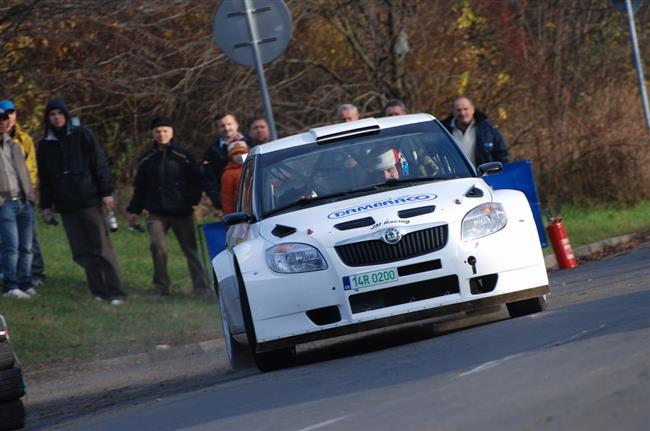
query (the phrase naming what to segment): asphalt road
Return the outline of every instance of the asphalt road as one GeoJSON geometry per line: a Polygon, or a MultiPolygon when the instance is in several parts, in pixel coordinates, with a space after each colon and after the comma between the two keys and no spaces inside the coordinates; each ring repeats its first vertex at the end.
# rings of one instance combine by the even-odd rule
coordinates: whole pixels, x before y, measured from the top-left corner
{"type": "MultiPolygon", "coordinates": [[[[198,390],[118,405],[87,415],[58,420],[53,429],[78,430],[294,430],[298,431],[328,430],[647,430],[650,426],[650,243],[624,254],[585,264],[573,270],[552,272],[548,311],[517,319],[505,319],[460,330],[431,324],[358,338],[352,338],[333,346],[312,345],[302,349],[299,366],[277,372],[232,374],[198,390]]],[[[474,316],[478,319],[503,319],[503,309],[489,316],[474,316]]]]}

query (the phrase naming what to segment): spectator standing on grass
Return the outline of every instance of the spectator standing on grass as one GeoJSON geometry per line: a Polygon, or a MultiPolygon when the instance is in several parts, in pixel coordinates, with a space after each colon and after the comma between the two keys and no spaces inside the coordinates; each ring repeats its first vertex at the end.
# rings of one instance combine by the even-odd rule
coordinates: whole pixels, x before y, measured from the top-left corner
{"type": "Polygon", "coordinates": [[[123,287],[117,260],[106,222],[104,210],[113,210],[115,205],[112,195],[113,189],[113,179],[103,149],[90,130],[83,127],[73,127],[70,122],[70,115],[64,100],[56,98],[49,101],[45,109],[44,118],[45,134],[38,144],[37,161],[40,190],[40,203],[45,223],[50,222],[55,211],[61,213],[64,228],[75,262],[84,269],[90,290],[97,300],[107,301],[114,305],[121,305],[126,297],[123,287]]]}
{"type": "Polygon", "coordinates": [[[355,105],[351,104],[342,104],[337,107],[336,115],[338,122],[347,122],[359,120],[359,116],[358,109],[355,105]]]}
{"type": "Polygon", "coordinates": [[[384,116],[391,116],[406,115],[407,113],[406,106],[401,100],[397,99],[389,99],[386,103],[383,109],[384,116]]]}
{"type": "Polygon", "coordinates": [[[250,138],[250,148],[269,142],[270,138],[270,130],[267,121],[264,117],[253,117],[248,123],[248,134],[250,138]]]}
{"type": "Polygon", "coordinates": [[[239,123],[234,113],[230,112],[223,112],[217,114],[214,118],[215,124],[219,135],[215,142],[211,145],[205,153],[202,166],[204,181],[204,189],[212,202],[219,216],[223,213],[223,207],[220,194],[221,186],[221,179],[228,161],[227,146],[230,141],[236,138],[243,140],[250,146],[250,139],[239,131],[239,123]]]}
{"type": "Polygon", "coordinates": [[[221,195],[224,215],[235,212],[238,188],[245,158],[249,151],[247,144],[243,141],[239,140],[228,144],[228,155],[229,161],[225,169],[221,182],[221,195]]]}
{"type": "MultiPolygon", "coordinates": [[[[38,189],[38,183],[36,159],[36,153],[32,138],[23,130],[17,121],[17,115],[14,103],[10,100],[5,99],[0,101],[0,109],[7,111],[9,118],[9,134],[20,147],[24,155],[32,186],[36,193],[38,189]]],[[[34,286],[41,286],[45,284],[45,267],[40,245],[38,241],[36,229],[34,225],[33,234],[32,253],[33,257],[32,266],[32,280],[34,286]]]]}
{"type": "Polygon", "coordinates": [[[34,213],[32,205],[35,198],[24,155],[20,147],[10,135],[10,121],[8,112],[0,107],[0,239],[2,243],[2,256],[0,263],[4,279],[3,288],[3,296],[13,298],[28,299],[37,294],[32,283],[32,250],[34,219],[34,213]]]}
{"type": "Polygon", "coordinates": [[[464,96],[455,99],[453,103],[453,112],[442,123],[449,131],[461,146],[471,161],[477,166],[484,163],[491,162],[495,162],[508,163],[508,156],[507,147],[501,135],[498,131],[490,122],[485,114],[475,109],[474,105],[470,99],[464,96]]]}
{"type": "Polygon", "coordinates": [[[173,123],[168,119],[157,117],[152,120],[150,126],[154,145],[140,157],[134,182],[133,196],[127,208],[129,223],[133,227],[139,223],[139,214],[144,210],[148,211],[147,229],[150,235],[152,256],[154,268],[153,282],[156,293],[162,296],[171,295],[171,284],[167,268],[166,233],[171,228],[185,256],[192,281],[194,295],[205,296],[209,294],[205,273],[199,257],[193,217],[193,206],[199,203],[202,192],[202,177],[199,166],[192,152],[176,143],[174,139],[173,123]]]}

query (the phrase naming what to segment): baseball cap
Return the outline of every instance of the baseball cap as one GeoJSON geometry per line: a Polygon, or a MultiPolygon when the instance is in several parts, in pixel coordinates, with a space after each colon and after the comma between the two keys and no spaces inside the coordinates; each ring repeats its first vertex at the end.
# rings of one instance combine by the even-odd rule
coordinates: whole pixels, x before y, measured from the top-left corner
{"type": "Polygon", "coordinates": [[[15,106],[12,101],[11,101],[7,99],[2,99],[4,100],[0,100],[0,109],[2,109],[4,111],[15,111],[15,106]]]}

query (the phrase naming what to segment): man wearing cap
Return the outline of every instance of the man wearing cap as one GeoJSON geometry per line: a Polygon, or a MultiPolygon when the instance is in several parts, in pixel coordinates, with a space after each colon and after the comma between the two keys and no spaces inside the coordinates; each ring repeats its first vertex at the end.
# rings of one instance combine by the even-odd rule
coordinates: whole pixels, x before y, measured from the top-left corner
{"type": "Polygon", "coordinates": [[[97,300],[109,302],[114,305],[122,304],[126,296],[123,289],[117,260],[109,234],[103,210],[113,210],[115,205],[112,195],[113,189],[113,179],[103,149],[90,130],[83,127],[75,127],[71,125],[69,112],[64,100],[56,98],[49,101],[44,112],[45,135],[38,144],[37,161],[40,190],[40,203],[44,220],[49,223],[55,210],[61,213],[63,224],[75,262],[84,269],[90,290],[97,300]]]}
{"type": "MultiPolygon", "coordinates": [[[[36,157],[36,153],[32,138],[25,132],[17,121],[16,109],[14,103],[10,100],[5,99],[0,101],[0,109],[4,110],[8,113],[9,121],[9,134],[20,147],[24,155],[32,186],[36,193],[38,189],[38,183],[36,157]]],[[[40,245],[38,241],[36,229],[34,227],[33,236],[32,251],[33,255],[32,268],[32,276],[34,286],[41,286],[45,284],[44,262],[41,251],[40,245]]]]}
{"type": "Polygon", "coordinates": [[[4,279],[3,288],[3,296],[20,299],[28,299],[37,294],[32,285],[32,250],[34,215],[32,204],[34,200],[34,194],[23,152],[10,135],[10,121],[8,112],[0,107],[0,239],[2,243],[2,256],[0,263],[4,279]]]}
{"type": "Polygon", "coordinates": [[[162,117],[157,117],[152,120],[150,126],[154,145],[140,157],[134,182],[133,196],[127,208],[129,224],[133,226],[138,224],[140,213],[144,210],[148,211],[147,229],[149,233],[151,242],[150,246],[154,268],[153,282],[156,294],[166,296],[171,294],[171,284],[167,269],[167,257],[165,243],[167,231],[171,228],[185,256],[192,281],[194,295],[200,296],[209,295],[206,276],[198,253],[193,216],[193,206],[199,203],[202,192],[202,175],[192,152],[175,142],[173,124],[170,120],[162,117]]]}

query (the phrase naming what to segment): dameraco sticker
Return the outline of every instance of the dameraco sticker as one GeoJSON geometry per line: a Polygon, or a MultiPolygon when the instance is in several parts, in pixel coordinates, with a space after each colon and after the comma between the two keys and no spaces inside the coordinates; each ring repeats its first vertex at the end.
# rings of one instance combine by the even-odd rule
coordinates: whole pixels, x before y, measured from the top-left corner
{"type": "Polygon", "coordinates": [[[350,216],[364,213],[378,209],[394,206],[402,205],[417,202],[429,201],[437,198],[437,194],[421,193],[420,194],[400,196],[401,197],[383,199],[375,202],[361,204],[335,211],[328,215],[328,219],[338,219],[350,216]]]}

